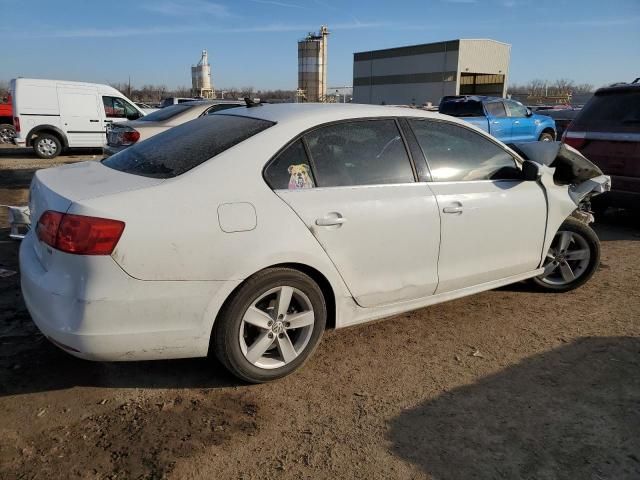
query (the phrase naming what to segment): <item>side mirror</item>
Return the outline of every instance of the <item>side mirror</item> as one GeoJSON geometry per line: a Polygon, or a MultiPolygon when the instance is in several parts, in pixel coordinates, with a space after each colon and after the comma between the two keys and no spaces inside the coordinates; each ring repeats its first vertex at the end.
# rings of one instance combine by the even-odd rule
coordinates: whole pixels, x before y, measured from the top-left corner
{"type": "Polygon", "coordinates": [[[528,181],[537,181],[542,175],[541,165],[537,163],[530,160],[525,160],[522,165],[522,174],[523,180],[528,181]]]}
{"type": "Polygon", "coordinates": [[[531,109],[527,107],[526,110],[526,115],[527,117],[531,117],[533,114],[533,113],[531,109]]]}

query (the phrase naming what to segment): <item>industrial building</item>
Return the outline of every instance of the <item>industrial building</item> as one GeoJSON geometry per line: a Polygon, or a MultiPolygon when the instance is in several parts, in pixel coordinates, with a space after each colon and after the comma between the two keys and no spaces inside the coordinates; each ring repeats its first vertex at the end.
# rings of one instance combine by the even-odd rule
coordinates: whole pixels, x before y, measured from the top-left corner
{"type": "Polygon", "coordinates": [[[325,102],[327,93],[327,43],[329,32],[327,26],[321,26],[319,33],[310,33],[303,39],[298,42],[298,87],[296,98],[298,102],[325,102]]]}
{"type": "Polygon", "coordinates": [[[211,68],[208,62],[208,54],[206,49],[202,51],[201,58],[197,65],[191,67],[192,85],[192,97],[214,98],[214,91],[211,79],[211,68]]]}
{"type": "Polygon", "coordinates": [[[510,57],[510,45],[490,39],[459,39],[449,41],[355,53],[353,72],[353,103],[381,104],[422,105],[429,103],[437,105],[442,97],[446,95],[478,94],[505,97],[510,57]]]}

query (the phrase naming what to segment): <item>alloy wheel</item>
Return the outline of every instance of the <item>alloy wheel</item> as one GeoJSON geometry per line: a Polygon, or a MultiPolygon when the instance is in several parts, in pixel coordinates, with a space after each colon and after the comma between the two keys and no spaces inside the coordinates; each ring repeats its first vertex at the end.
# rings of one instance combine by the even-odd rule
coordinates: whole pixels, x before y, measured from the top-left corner
{"type": "Polygon", "coordinates": [[[569,284],[575,281],[583,275],[587,270],[591,256],[591,252],[588,244],[585,238],[577,232],[562,230],[556,233],[544,263],[544,273],[539,277],[542,282],[552,285],[561,286],[569,284]]]}
{"type": "Polygon", "coordinates": [[[265,369],[272,369],[281,367],[288,364],[294,360],[305,350],[313,333],[315,321],[314,311],[310,300],[303,292],[296,288],[289,286],[280,286],[271,289],[259,296],[245,312],[240,327],[239,338],[241,350],[246,359],[255,366],[265,369]]]}
{"type": "Polygon", "coordinates": [[[39,140],[38,141],[37,148],[39,153],[45,156],[51,156],[55,155],[57,148],[56,143],[52,139],[48,138],[44,138],[39,140]]]}
{"type": "Polygon", "coordinates": [[[14,133],[13,129],[5,127],[4,128],[0,128],[0,143],[5,143],[7,144],[12,143],[12,139],[14,138],[14,133]]]}

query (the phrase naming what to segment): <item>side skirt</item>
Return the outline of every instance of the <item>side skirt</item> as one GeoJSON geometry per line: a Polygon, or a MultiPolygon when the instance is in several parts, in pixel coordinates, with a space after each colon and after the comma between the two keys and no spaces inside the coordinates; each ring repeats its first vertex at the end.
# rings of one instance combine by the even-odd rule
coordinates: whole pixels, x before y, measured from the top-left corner
{"type": "Polygon", "coordinates": [[[485,291],[490,290],[537,276],[543,273],[544,268],[539,268],[535,270],[474,286],[468,287],[450,292],[446,292],[410,301],[392,304],[379,307],[367,308],[358,307],[352,299],[343,302],[342,308],[338,308],[339,315],[336,324],[336,328],[341,328],[376,320],[395,315],[456,299],[485,291]]]}

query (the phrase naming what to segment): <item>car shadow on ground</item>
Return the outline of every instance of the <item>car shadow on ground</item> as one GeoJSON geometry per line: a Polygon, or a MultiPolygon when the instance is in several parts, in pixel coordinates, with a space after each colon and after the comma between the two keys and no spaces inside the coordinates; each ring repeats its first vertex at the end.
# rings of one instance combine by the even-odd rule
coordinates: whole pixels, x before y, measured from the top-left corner
{"type": "Polygon", "coordinates": [[[573,343],[527,359],[518,364],[470,385],[458,388],[403,413],[391,421],[388,437],[393,454],[418,466],[426,473],[437,479],[489,479],[504,478],[549,479],[640,479],[640,338],[628,337],[580,338],[573,343]]]}

